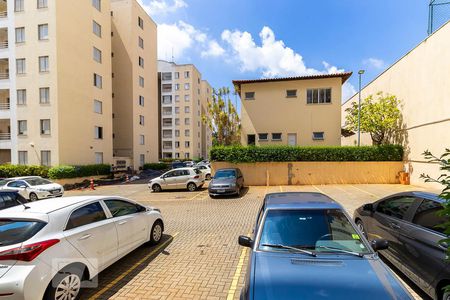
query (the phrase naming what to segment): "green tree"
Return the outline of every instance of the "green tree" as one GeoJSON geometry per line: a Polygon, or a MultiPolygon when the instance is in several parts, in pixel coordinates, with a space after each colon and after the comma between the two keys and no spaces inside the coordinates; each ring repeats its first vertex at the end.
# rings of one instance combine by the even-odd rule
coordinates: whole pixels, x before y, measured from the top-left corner
{"type": "MultiPolygon", "coordinates": [[[[361,101],[360,124],[360,129],[362,133],[369,133],[372,139],[374,145],[379,145],[389,143],[391,138],[400,127],[401,113],[399,109],[400,102],[396,96],[387,94],[386,96],[383,92],[378,92],[375,97],[371,95],[361,101]]],[[[345,110],[347,111],[345,127],[347,130],[356,131],[358,130],[358,103],[353,101],[350,107],[345,110]]]]}
{"type": "Polygon", "coordinates": [[[240,143],[240,118],[235,107],[230,98],[230,89],[227,87],[222,87],[217,90],[213,88],[213,94],[212,99],[208,103],[206,114],[202,115],[203,122],[209,127],[212,132],[214,145],[234,145],[240,143]]]}

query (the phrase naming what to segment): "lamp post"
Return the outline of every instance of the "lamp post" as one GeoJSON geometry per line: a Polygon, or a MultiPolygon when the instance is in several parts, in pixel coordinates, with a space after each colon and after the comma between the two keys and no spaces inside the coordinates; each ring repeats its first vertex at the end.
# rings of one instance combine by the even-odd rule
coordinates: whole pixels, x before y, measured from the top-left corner
{"type": "Polygon", "coordinates": [[[361,103],[361,88],[362,74],[364,74],[365,70],[360,70],[358,71],[359,77],[359,93],[358,112],[358,137],[357,142],[358,148],[360,145],[360,127],[361,103]]]}

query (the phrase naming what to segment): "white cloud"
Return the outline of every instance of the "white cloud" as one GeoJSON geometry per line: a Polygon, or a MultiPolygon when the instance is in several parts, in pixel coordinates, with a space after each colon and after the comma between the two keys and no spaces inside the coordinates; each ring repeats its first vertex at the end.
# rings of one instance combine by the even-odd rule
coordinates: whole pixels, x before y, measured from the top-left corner
{"type": "Polygon", "coordinates": [[[344,83],[342,87],[342,102],[348,101],[347,100],[351,97],[357,93],[357,91],[355,87],[349,82],[348,81],[344,83]]]}
{"type": "Polygon", "coordinates": [[[363,64],[371,67],[377,69],[383,69],[385,66],[385,62],[381,59],[373,58],[370,58],[363,60],[363,64]]]}
{"type": "Polygon", "coordinates": [[[225,51],[219,44],[216,40],[212,40],[208,42],[208,48],[205,50],[201,52],[201,56],[204,57],[217,57],[222,56],[225,52],[225,51]]]}
{"type": "Polygon", "coordinates": [[[168,13],[172,13],[181,8],[188,7],[187,3],[183,0],[174,0],[170,1],[166,0],[138,0],[138,1],[147,12],[148,13],[153,16],[158,15],[163,15],[168,13]]]}

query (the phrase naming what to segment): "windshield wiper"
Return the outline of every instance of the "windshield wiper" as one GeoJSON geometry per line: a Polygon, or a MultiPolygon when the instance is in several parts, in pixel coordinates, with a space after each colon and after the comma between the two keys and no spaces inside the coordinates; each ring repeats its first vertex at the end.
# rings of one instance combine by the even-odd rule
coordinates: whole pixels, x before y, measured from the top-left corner
{"type": "Polygon", "coordinates": [[[292,251],[298,252],[309,255],[311,256],[316,257],[316,253],[306,250],[294,247],[284,245],[280,244],[262,244],[262,246],[275,248],[291,250],[292,251]]]}
{"type": "Polygon", "coordinates": [[[334,247],[322,246],[316,246],[316,248],[323,249],[325,249],[339,252],[349,254],[363,258],[364,254],[356,252],[346,250],[334,247]]]}

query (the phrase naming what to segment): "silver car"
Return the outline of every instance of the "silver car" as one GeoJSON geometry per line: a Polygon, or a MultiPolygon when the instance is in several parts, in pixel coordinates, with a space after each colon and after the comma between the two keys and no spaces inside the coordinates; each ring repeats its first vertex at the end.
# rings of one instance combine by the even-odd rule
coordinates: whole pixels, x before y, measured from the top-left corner
{"type": "Polygon", "coordinates": [[[30,176],[26,177],[18,177],[6,179],[1,181],[0,184],[3,189],[13,190],[18,192],[23,197],[32,201],[37,201],[37,200],[55,197],[59,197],[63,196],[64,188],[60,184],[54,183],[48,180],[38,176],[30,176]]]}
{"type": "Polygon", "coordinates": [[[205,182],[205,174],[196,168],[189,168],[180,168],[171,170],[156,178],[150,180],[148,184],[149,188],[155,192],[159,192],[163,190],[176,189],[186,189],[190,191],[194,191],[203,186],[205,182]]]}

